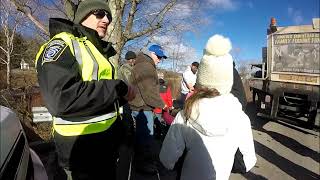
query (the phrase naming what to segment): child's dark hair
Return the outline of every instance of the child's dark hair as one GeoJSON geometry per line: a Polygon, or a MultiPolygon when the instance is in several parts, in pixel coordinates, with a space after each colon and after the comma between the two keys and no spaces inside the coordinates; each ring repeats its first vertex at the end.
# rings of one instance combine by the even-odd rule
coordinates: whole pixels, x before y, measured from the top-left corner
{"type": "Polygon", "coordinates": [[[198,68],[199,67],[199,63],[198,62],[194,62],[193,61],[192,66],[194,66],[198,68]]]}

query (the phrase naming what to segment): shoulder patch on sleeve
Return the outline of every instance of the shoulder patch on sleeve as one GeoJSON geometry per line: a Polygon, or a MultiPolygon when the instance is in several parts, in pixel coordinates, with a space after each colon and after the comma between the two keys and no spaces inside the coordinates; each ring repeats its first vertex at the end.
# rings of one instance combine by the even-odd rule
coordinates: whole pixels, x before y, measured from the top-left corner
{"type": "Polygon", "coordinates": [[[55,39],[57,40],[53,40],[50,42],[49,43],[44,51],[42,59],[42,66],[44,63],[57,61],[61,54],[63,53],[67,46],[65,42],[62,40],[61,40],[55,39]]]}

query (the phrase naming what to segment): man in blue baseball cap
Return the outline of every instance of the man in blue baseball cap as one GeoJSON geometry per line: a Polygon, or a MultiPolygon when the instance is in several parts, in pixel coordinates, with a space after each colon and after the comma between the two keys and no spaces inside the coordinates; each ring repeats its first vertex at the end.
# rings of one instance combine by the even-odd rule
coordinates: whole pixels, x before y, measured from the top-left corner
{"type": "Polygon", "coordinates": [[[158,58],[159,59],[161,60],[162,58],[166,59],[167,57],[164,53],[164,52],[161,46],[157,45],[153,45],[151,46],[150,46],[148,50],[151,52],[153,52],[158,58]]]}
{"type": "Polygon", "coordinates": [[[136,171],[142,171],[146,172],[150,174],[157,172],[155,164],[155,157],[157,157],[153,146],[154,142],[153,135],[154,116],[153,111],[154,108],[158,108],[162,109],[166,106],[160,96],[159,88],[159,84],[156,66],[162,58],[166,59],[167,57],[160,45],[151,45],[145,53],[141,52],[137,54],[135,65],[132,71],[130,83],[138,89],[135,99],[134,99],[129,103],[132,110],[132,115],[136,121],[136,130],[135,153],[134,162],[136,171]]]}

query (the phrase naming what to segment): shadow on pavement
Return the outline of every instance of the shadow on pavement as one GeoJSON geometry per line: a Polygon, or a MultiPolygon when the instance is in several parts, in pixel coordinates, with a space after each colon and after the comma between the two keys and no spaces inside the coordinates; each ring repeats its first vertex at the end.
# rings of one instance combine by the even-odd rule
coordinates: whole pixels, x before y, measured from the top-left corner
{"type": "MultiPolygon", "coordinates": [[[[280,121],[274,121],[270,119],[259,117],[256,114],[256,108],[253,102],[247,105],[246,112],[250,118],[252,126],[252,129],[265,133],[272,137],[272,138],[301,156],[309,157],[315,161],[319,163],[320,161],[320,156],[318,152],[311,149],[305,146],[294,139],[274,131],[269,131],[263,128],[265,124],[266,124],[270,121],[277,123],[293,130],[301,132],[307,135],[316,135],[311,133],[300,128],[290,124],[280,121]]],[[[298,165],[283,157],[279,155],[274,151],[268,147],[256,141],[255,142],[256,153],[288,174],[292,177],[296,179],[319,179],[320,177],[319,175],[303,167],[298,165]]],[[[256,179],[254,174],[249,172],[243,176],[248,179],[256,179]]]]}
{"type": "MultiPolygon", "coordinates": [[[[294,126],[290,120],[289,123],[287,123],[288,121],[283,120],[283,122],[281,121],[276,121],[277,123],[287,127],[291,129],[293,129],[302,133],[309,135],[318,135],[316,134],[314,134],[300,128],[304,128],[305,127],[297,128],[299,127],[295,127],[295,124],[294,126]]],[[[318,133],[319,136],[319,131],[318,133]]]]}
{"type": "Polygon", "coordinates": [[[262,144],[256,141],[255,142],[256,153],[266,160],[276,166],[283,171],[293,178],[296,179],[304,179],[313,180],[320,179],[320,175],[317,174],[303,167],[298,165],[283,157],[277,154],[276,152],[262,144]]]}
{"type": "Polygon", "coordinates": [[[249,171],[249,172],[243,175],[243,177],[247,178],[245,179],[254,180],[266,180],[268,179],[263,176],[255,174],[249,171]]]}
{"type": "Polygon", "coordinates": [[[289,137],[283,135],[279,133],[271,131],[263,131],[272,137],[274,139],[283,145],[290,149],[296,153],[306,157],[310,157],[311,158],[315,161],[319,163],[320,161],[320,154],[317,152],[301,144],[297,141],[289,137]]]}
{"type": "MultiPolygon", "coordinates": [[[[294,139],[286,136],[277,132],[271,131],[269,131],[263,128],[265,124],[272,120],[264,118],[263,118],[255,116],[255,107],[251,104],[249,104],[247,110],[251,113],[247,115],[253,117],[251,118],[250,118],[252,122],[252,128],[260,132],[266,133],[267,134],[280,143],[290,149],[296,153],[301,155],[304,156],[312,158],[315,161],[319,163],[320,161],[320,156],[318,152],[311,149],[303,145],[294,139]]],[[[304,130],[299,128],[298,128],[280,121],[272,121],[274,122],[292,129],[303,133],[307,135],[315,135],[304,130]]]]}

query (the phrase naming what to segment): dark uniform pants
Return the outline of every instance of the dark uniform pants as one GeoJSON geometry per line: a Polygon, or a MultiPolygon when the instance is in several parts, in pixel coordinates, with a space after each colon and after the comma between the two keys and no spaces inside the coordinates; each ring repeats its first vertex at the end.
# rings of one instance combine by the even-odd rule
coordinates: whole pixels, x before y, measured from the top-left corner
{"type": "Polygon", "coordinates": [[[120,119],[117,119],[111,127],[107,130],[103,132],[93,134],[76,136],[63,136],[55,132],[54,137],[55,142],[59,165],[64,169],[67,175],[74,180],[105,179],[115,179],[116,173],[117,160],[119,156],[119,149],[120,145],[123,141],[125,130],[124,126],[120,119]]]}

